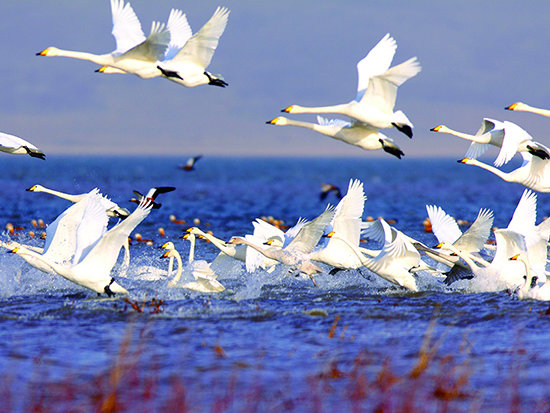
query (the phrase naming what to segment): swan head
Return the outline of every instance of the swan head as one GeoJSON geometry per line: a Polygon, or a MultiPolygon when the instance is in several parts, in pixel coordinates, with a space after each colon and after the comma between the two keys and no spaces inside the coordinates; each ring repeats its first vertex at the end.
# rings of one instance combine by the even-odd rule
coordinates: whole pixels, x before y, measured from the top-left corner
{"type": "Polygon", "coordinates": [[[284,117],[278,117],[266,122],[267,124],[278,125],[287,125],[288,123],[288,119],[284,117]]]}
{"type": "Polygon", "coordinates": [[[461,163],[462,163],[466,164],[471,163],[471,159],[469,158],[463,158],[461,159],[456,162],[461,163]]]}
{"type": "Polygon", "coordinates": [[[59,55],[59,49],[55,47],[49,47],[37,53],[36,54],[36,55],[45,56],[55,56],[59,55]]]}
{"type": "Polygon", "coordinates": [[[29,188],[26,189],[26,191],[35,192],[43,192],[41,191],[45,188],[40,185],[36,184],[38,185],[34,185],[29,188]]]}
{"type": "Polygon", "coordinates": [[[517,102],[505,107],[505,110],[518,111],[524,110],[526,106],[524,103],[520,102],[517,102]]]}
{"type": "Polygon", "coordinates": [[[175,249],[175,245],[171,242],[167,242],[163,244],[160,248],[165,249],[171,250],[175,249]]]}
{"type": "Polygon", "coordinates": [[[445,133],[446,132],[450,130],[444,125],[439,125],[430,129],[430,131],[437,132],[445,133]]]}
{"type": "Polygon", "coordinates": [[[235,245],[239,245],[244,244],[244,240],[243,239],[239,237],[233,236],[230,240],[226,242],[226,244],[235,245]]]}
{"type": "Polygon", "coordinates": [[[16,247],[8,251],[10,253],[17,253],[19,251],[19,247],[16,247]]]}
{"type": "Polygon", "coordinates": [[[323,236],[323,237],[330,238],[331,238],[336,234],[334,233],[336,232],[332,231],[324,235],[323,236]]]}
{"type": "Polygon", "coordinates": [[[297,109],[297,105],[292,105],[290,106],[289,106],[281,110],[282,111],[280,112],[291,113],[296,109],[297,109]]]}

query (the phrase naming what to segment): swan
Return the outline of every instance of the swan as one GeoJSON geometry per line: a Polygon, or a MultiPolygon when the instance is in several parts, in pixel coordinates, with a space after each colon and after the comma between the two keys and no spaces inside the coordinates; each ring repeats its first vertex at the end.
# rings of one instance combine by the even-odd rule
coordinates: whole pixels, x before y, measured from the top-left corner
{"type": "Polygon", "coordinates": [[[229,10],[224,7],[218,7],[207,23],[196,33],[192,36],[172,59],[158,63],[157,68],[162,72],[162,76],[172,81],[187,87],[194,87],[206,84],[223,87],[228,85],[220,75],[213,75],[206,70],[218,45],[219,39],[223,33],[227,24],[229,14],[229,10]]]}
{"type": "Polygon", "coordinates": [[[534,107],[529,105],[522,102],[517,102],[504,108],[507,110],[516,111],[524,111],[533,113],[548,117],[550,117],[550,110],[539,108],[534,107]]]}
{"type": "MultiPolygon", "coordinates": [[[[173,9],[170,12],[166,27],[170,34],[170,42],[161,61],[169,60],[181,49],[192,35],[191,29],[189,25],[185,14],[181,10],[173,9]]],[[[110,74],[136,74],[143,78],[151,78],[160,77],[162,74],[157,67],[158,62],[150,60],[142,60],[142,67],[137,68],[134,72],[130,72],[122,70],[109,66],[103,66],[95,71],[99,73],[110,74]]],[[[135,46],[146,40],[142,31],[140,39],[131,46],[135,46]]],[[[133,52],[137,55],[142,49],[133,52]]]]}
{"type": "Polygon", "coordinates": [[[118,284],[110,274],[118,256],[120,250],[130,234],[149,214],[151,209],[151,201],[145,198],[129,216],[108,231],[103,233],[106,227],[108,219],[103,206],[99,203],[88,203],[83,218],[78,227],[76,244],[77,250],[72,264],[59,264],[34,252],[19,247],[11,251],[22,256],[33,256],[49,267],[58,274],[72,282],[96,292],[99,294],[104,293],[111,297],[117,293],[128,294],[127,290],[118,284]],[[96,236],[96,241],[89,242],[96,236]]]}
{"type": "MultiPolygon", "coordinates": [[[[195,281],[185,283],[180,287],[200,292],[220,292],[225,290],[225,287],[217,280],[217,276],[206,261],[202,260],[194,260],[195,235],[191,233],[186,233],[183,239],[187,239],[191,242],[188,261],[192,271],[195,281]]],[[[174,277],[169,283],[169,285],[174,288],[181,277],[183,270],[183,266],[181,256],[172,242],[167,242],[160,247],[168,250],[162,255],[162,258],[175,257],[178,266],[176,275],[174,277]]]]}
{"type": "Polygon", "coordinates": [[[510,161],[517,152],[528,152],[542,159],[550,159],[550,149],[534,140],[526,131],[516,124],[508,121],[503,122],[496,120],[487,118],[483,118],[481,126],[477,133],[473,135],[456,131],[451,129],[444,125],[439,125],[431,129],[431,131],[450,134],[472,142],[466,154],[466,157],[475,159],[484,154],[490,145],[500,148],[499,153],[494,162],[494,166],[499,167],[510,161]]]}
{"type": "Polygon", "coordinates": [[[146,64],[156,62],[163,59],[170,40],[170,33],[163,23],[153,22],[149,36],[144,41],[139,21],[129,3],[125,4],[123,0],[111,0],[111,6],[113,22],[113,28],[112,32],[116,42],[116,48],[113,52],[100,55],[84,52],[65,50],[54,47],[49,47],[36,54],[49,57],[58,56],[90,61],[103,66],[110,66],[123,71],[135,74],[141,78],[155,77],[158,71],[154,71],[154,65],[146,64]]]}
{"type": "Polygon", "coordinates": [[[5,133],[0,132],[0,151],[7,153],[18,155],[23,154],[27,154],[32,157],[38,158],[44,160],[46,155],[39,149],[31,143],[23,139],[16,136],[5,133]]]}
{"type": "Polygon", "coordinates": [[[364,192],[363,183],[359,180],[350,179],[346,195],[340,200],[335,209],[335,213],[333,218],[329,225],[331,232],[337,233],[339,237],[328,237],[328,242],[312,252],[309,257],[310,260],[318,261],[339,269],[354,269],[362,266],[362,262],[354,252],[350,249],[349,245],[359,247],[361,229],[362,223],[361,219],[364,209],[364,204],[367,199],[364,192]]]}
{"type": "Polygon", "coordinates": [[[395,40],[387,33],[368,54],[357,64],[358,78],[358,88],[356,98],[348,103],[331,106],[317,107],[305,107],[297,105],[291,105],[281,111],[289,113],[333,113],[345,115],[379,129],[394,127],[411,138],[413,125],[402,111],[393,112],[397,93],[397,88],[407,80],[420,72],[421,68],[416,57],[410,59],[396,66],[389,68],[397,47],[395,40]]]}
{"type": "Polygon", "coordinates": [[[237,260],[245,262],[246,260],[246,247],[237,247],[233,245],[229,245],[224,241],[218,238],[211,234],[204,232],[197,227],[192,227],[185,231],[200,238],[203,238],[210,242],[219,249],[221,254],[228,256],[237,260]]]}
{"type": "Polygon", "coordinates": [[[492,166],[471,158],[463,158],[457,162],[477,166],[493,173],[505,181],[518,183],[532,190],[543,193],[550,192],[550,160],[543,160],[528,153],[524,152],[520,152],[523,159],[522,165],[516,169],[510,172],[504,172],[492,166]]]}
{"type": "Polygon", "coordinates": [[[369,125],[358,122],[349,122],[336,119],[330,120],[317,116],[317,124],[292,120],[285,117],[278,117],[266,122],[269,124],[284,126],[295,126],[310,129],[325,135],[366,150],[375,150],[382,149],[386,152],[400,159],[404,154],[400,148],[396,145],[392,139],[380,133],[378,129],[369,125]]]}
{"type": "Polygon", "coordinates": [[[197,161],[202,158],[202,155],[197,155],[199,156],[196,156],[188,158],[185,164],[185,165],[178,166],[180,167],[178,168],[186,171],[191,171],[195,169],[194,166],[197,161]]]}
{"type": "Polygon", "coordinates": [[[546,280],[541,284],[537,284],[537,281],[533,282],[533,276],[530,267],[529,259],[525,254],[519,253],[510,258],[510,260],[516,260],[521,262],[524,264],[525,272],[525,280],[524,284],[516,289],[515,293],[519,299],[532,299],[542,301],[550,301],[550,283],[546,280]]]}
{"type": "Polygon", "coordinates": [[[329,205],[322,214],[313,220],[302,225],[296,235],[288,244],[281,247],[270,246],[267,248],[263,248],[255,243],[241,237],[232,237],[228,242],[229,244],[238,245],[244,244],[259,252],[269,258],[291,267],[291,272],[298,271],[306,275],[313,281],[313,275],[322,272],[322,268],[310,261],[309,256],[318,243],[323,234],[324,230],[331,221],[335,213],[334,207],[329,205]]]}
{"type": "Polygon", "coordinates": [[[470,255],[456,248],[453,244],[445,242],[438,244],[435,248],[445,248],[450,250],[459,256],[470,268],[475,277],[467,282],[468,289],[477,292],[489,292],[500,291],[508,289],[515,289],[523,280],[524,266],[521,262],[517,267],[510,262],[509,258],[519,253],[526,251],[525,242],[523,235],[509,229],[498,229],[494,231],[497,248],[493,259],[490,265],[484,267],[478,265],[471,259],[470,255]]]}

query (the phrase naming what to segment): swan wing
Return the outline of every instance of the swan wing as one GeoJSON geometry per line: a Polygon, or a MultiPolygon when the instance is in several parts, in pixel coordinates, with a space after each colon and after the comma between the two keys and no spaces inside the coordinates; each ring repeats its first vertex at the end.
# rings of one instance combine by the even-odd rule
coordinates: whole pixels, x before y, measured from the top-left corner
{"type": "Polygon", "coordinates": [[[432,231],[440,243],[445,242],[445,243],[454,244],[457,239],[462,235],[462,231],[459,228],[454,218],[449,215],[440,207],[433,205],[427,205],[426,208],[432,227],[432,231]]]}
{"type": "Polygon", "coordinates": [[[361,234],[379,243],[384,243],[386,234],[383,227],[381,223],[381,219],[371,222],[362,222],[361,227],[361,234]]]}
{"type": "Polygon", "coordinates": [[[526,246],[524,236],[518,232],[508,229],[498,229],[494,231],[497,248],[491,265],[496,265],[500,266],[505,265],[512,256],[518,253],[526,251],[526,246]]]}
{"type": "Polygon", "coordinates": [[[466,158],[478,159],[481,156],[489,149],[490,145],[491,144],[485,143],[480,143],[472,141],[468,150],[465,155],[466,158]]]}
{"type": "Polygon", "coordinates": [[[360,101],[360,104],[366,104],[376,106],[381,110],[392,114],[395,104],[398,87],[408,79],[420,72],[421,68],[416,56],[398,65],[391,68],[383,74],[376,76],[370,78],[368,86],[363,96],[360,101]]]}
{"type": "Polygon", "coordinates": [[[124,220],[120,222],[114,227],[107,231],[88,253],[77,265],[80,266],[88,266],[99,272],[104,272],[109,273],[116,262],[120,249],[127,240],[132,231],[148,216],[153,205],[152,201],[145,199],[140,202],[136,209],[124,220]]]}
{"type": "Polygon", "coordinates": [[[163,59],[169,43],[170,41],[170,33],[163,23],[153,22],[150,33],[146,40],[134,47],[130,49],[121,56],[121,58],[133,59],[148,62],[156,62],[163,59]]]}
{"type": "Polygon", "coordinates": [[[324,126],[333,126],[343,128],[347,128],[351,127],[352,124],[350,122],[338,119],[327,119],[320,116],[317,116],[317,121],[319,125],[324,126]]]}
{"type": "Polygon", "coordinates": [[[389,226],[384,220],[380,220],[382,226],[386,234],[386,241],[380,253],[372,260],[374,263],[372,270],[376,272],[380,270],[382,266],[388,265],[391,261],[402,261],[405,267],[411,268],[417,266],[420,260],[420,255],[416,249],[406,238],[401,232],[389,226]]]}
{"type": "Polygon", "coordinates": [[[521,198],[514,212],[511,220],[508,225],[507,229],[521,233],[522,233],[528,229],[534,227],[536,222],[537,208],[537,197],[536,193],[526,188],[523,193],[521,198]]]}
{"type": "Polygon", "coordinates": [[[479,129],[476,133],[475,136],[481,136],[487,133],[494,132],[492,131],[499,130],[503,130],[504,126],[503,122],[496,120],[488,118],[483,118],[482,121],[481,125],[479,129]]]}
{"type": "Polygon", "coordinates": [[[486,209],[481,209],[476,219],[472,224],[453,244],[456,248],[462,251],[471,252],[479,251],[483,248],[486,241],[489,238],[494,218],[493,211],[486,209]]]}
{"type": "Polygon", "coordinates": [[[209,263],[204,260],[194,260],[192,264],[193,268],[192,267],[192,272],[195,279],[202,278],[213,280],[217,278],[218,276],[211,268],[209,263]]]}
{"type": "Polygon", "coordinates": [[[31,143],[23,139],[16,136],[5,133],[0,133],[0,148],[12,149],[16,149],[20,147],[25,146],[29,148],[38,150],[38,148],[31,143]]]}
{"type": "Polygon", "coordinates": [[[284,234],[285,236],[284,241],[283,248],[287,246],[297,235],[304,225],[308,223],[308,220],[302,217],[300,217],[295,225],[288,229],[284,234]]]}
{"type": "Polygon", "coordinates": [[[295,237],[284,250],[290,251],[294,251],[305,254],[309,254],[317,245],[325,229],[334,217],[335,211],[334,207],[329,205],[324,212],[313,220],[304,224],[295,237]]]}
{"type": "Polygon", "coordinates": [[[532,137],[523,129],[519,126],[509,121],[504,121],[504,134],[500,151],[494,163],[495,167],[500,167],[510,161],[517,152],[520,144],[532,140],[532,137]]]}
{"type": "Polygon", "coordinates": [[[260,241],[264,242],[271,239],[278,240],[283,246],[285,239],[285,234],[282,230],[271,224],[263,220],[264,219],[257,218],[252,224],[254,228],[253,236],[260,241]]]}
{"type": "Polygon", "coordinates": [[[76,231],[76,246],[73,259],[73,265],[77,264],[83,256],[86,256],[89,251],[98,241],[106,231],[109,218],[107,215],[103,196],[96,194],[89,197],[84,201],[86,205],[80,222],[76,231]]]}
{"type": "Polygon", "coordinates": [[[360,101],[364,94],[368,86],[369,80],[372,76],[383,74],[388,70],[390,66],[397,48],[396,41],[387,33],[369,52],[362,60],[357,63],[358,81],[357,94],[355,100],[360,101]]]}
{"type": "Polygon", "coordinates": [[[218,45],[219,39],[223,33],[227,24],[229,14],[229,10],[224,7],[218,7],[207,23],[196,33],[189,39],[180,51],[176,54],[172,60],[174,62],[184,62],[191,61],[205,68],[209,65],[215,51],[218,45]]]}
{"type": "MultiPolygon", "coordinates": [[[[366,199],[362,182],[357,179],[349,181],[347,193],[340,201],[336,207],[334,217],[331,224],[333,231],[353,245],[358,245],[360,238],[361,217],[363,213],[366,199]]],[[[333,240],[331,238],[328,244],[330,245],[333,240]]]]}
{"type": "Polygon", "coordinates": [[[181,10],[176,9],[172,9],[167,22],[167,28],[170,33],[170,41],[163,60],[171,60],[192,36],[192,31],[185,15],[181,10]]]}
{"type": "Polygon", "coordinates": [[[115,39],[116,45],[115,53],[123,53],[146,40],[140,22],[130,4],[131,3],[124,3],[124,0],[111,0],[111,6],[113,27],[112,32],[115,39]]]}

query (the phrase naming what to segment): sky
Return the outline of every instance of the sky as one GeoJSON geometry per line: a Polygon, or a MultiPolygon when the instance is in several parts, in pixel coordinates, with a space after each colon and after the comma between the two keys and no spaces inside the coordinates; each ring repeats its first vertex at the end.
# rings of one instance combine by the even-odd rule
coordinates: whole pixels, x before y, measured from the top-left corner
{"type": "MultiPolygon", "coordinates": [[[[322,106],[348,102],[355,97],[357,84],[356,64],[388,32],[398,41],[394,65],[417,55],[423,70],[399,88],[395,110],[403,110],[414,125],[414,138],[410,140],[394,128],[382,131],[399,145],[408,157],[462,157],[470,144],[452,136],[428,131],[440,123],[460,131],[476,133],[483,116],[517,123],[543,144],[550,145],[550,138],[546,137],[550,119],[531,114],[505,111],[504,107],[520,100],[535,106],[550,108],[550,82],[549,75],[550,1],[465,1],[351,0],[345,1],[311,0],[228,0],[224,2],[205,0],[134,0],[130,2],[147,35],[153,20],[166,21],[171,8],[183,9],[194,33],[207,21],[219,4],[231,9],[229,21],[208,70],[222,75],[230,85],[225,89],[208,85],[189,89],[162,78],[144,80],[133,75],[95,74],[96,64],[69,58],[35,56],[48,46],[100,54],[115,50],[109,0],[7,0],[0,2],[2,60],[0,82],[0,131],[26,138],[48,154],[163,155],[258,156],[325,156],[390,157],[381,151],[368,152],[305,129],[267,125],[266,121],[280,115],[280,110],[292,104],[322,106]]],[[[315,114],[287,115],[291,119],[315,121],[315,114]]]]}

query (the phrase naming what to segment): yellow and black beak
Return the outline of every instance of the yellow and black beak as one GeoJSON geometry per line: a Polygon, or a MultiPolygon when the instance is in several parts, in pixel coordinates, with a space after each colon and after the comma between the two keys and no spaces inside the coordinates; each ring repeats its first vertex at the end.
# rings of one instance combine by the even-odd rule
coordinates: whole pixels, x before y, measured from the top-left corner
{"type": "Polygon", "coordinates": [[[439,131],[442,127],[442,125],[437,125],[439,126],[436,126],[430,129],[430,131],[439,132],[439,131]]]}
{"type": "Polygon", "coordinates": [[[38,56],[38,55],[43,56],[47,56],[48,52],[49,52],[49,48],[47,48],[35,54],[38,56]]]}
{"type": "Polygon", "coordinates": [[[292,104],[291,106],[289,106],[281,110],[281,112],[291,113],[293,109],[293,108],[292,104]]]}

